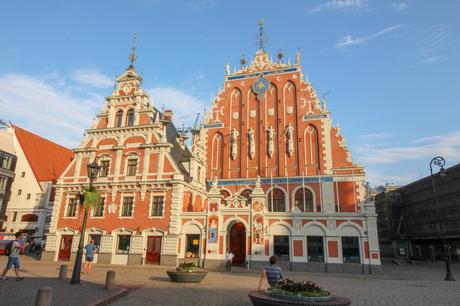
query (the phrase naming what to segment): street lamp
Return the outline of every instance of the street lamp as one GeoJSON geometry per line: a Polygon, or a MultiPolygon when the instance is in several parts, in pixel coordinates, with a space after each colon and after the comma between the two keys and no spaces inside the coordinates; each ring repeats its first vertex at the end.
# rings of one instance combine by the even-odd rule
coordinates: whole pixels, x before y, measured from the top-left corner
{"type": "MultiPolygon", "coordinates": [[[[88,215],[88,209],[84,203],[84,199],[80,198],[80,203],[83,203],[84,207],[84,215],[83,222],[81,230],[81,234],[79,243],[75,262],[71,280],[70,283],[73,284],[79,284],[80,282],[81,267],[82,263],[83,247],[84,240],[88,215]]],[[[92,186],[93,180],[97,177],[100,167],[95,160],[87,165],[87,173],[89,180],[89,191],[92,191],[92,186]]]]}
{"type": "Polygon", "coordinates": [[[445,164],[445,160],[442,156],[438,156],[433,158],[430,162],[430,169],[432,185],[434,198],[439,226],[439,235],[441,240],[442,246],[442,253],[445,258],[446,274],[444,280],[449,281],[455,281],[455,280],[450,268],[450,251],[448,246],[446,245],[444,237],[443,226],[440,214],[438,198],[435,181],[433,173],[433,165],[437,166],[441,169],[439,173],[441,177],[445,177],[446,173],[444,168],[445,164]],[[447,254],[444,252],[447,248],[447,254]]]}

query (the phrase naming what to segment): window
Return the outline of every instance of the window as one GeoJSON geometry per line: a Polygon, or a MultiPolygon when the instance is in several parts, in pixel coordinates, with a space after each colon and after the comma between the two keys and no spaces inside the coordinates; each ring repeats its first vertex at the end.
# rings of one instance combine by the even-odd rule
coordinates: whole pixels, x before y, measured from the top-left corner
{"type": "Polygon", "coordinates": [[[323,262],[324,260],[324,252],[323,237],[321,236],[307,236],[307,260],[310,262],[323,262]]]}
{"type": "Polygon", "coordinates": [[[99,205],[98,206],[93,208],[93,217],[103,217],[104,213],[105,202],[105,198],[103,197],[101,197],[99,201],[99,205]]]}
{"type": "Polygon", "coordinates": [[[124,197],[123,200],[121,214],[121,216],[125,217],[129,217],[133,216],[133,205],[134,197],[124,197]]]}
{"type": "Polygon", "coordinates": [[[248,202],[246,203],[251,203],[251,199],[250,194],[251,196],[252,190],[250,189],[246,189],[244,190],[240,193],[240,197],[241,196],[248,202]]]}
{"type": "Polygon", "coordinates": [[[274,255],[281,261],[289,261],[289,253],[290,255],[289,249],[290,251],[289,242],[289,236],[285,235],[281,235],[283,236],[274,236],[274,255]]]}
{"type": "Polygon", "coordinates": [[[17,212],[15,212],[13,213],[13,217],[12,221],[15,222],[17,218],[17,212]]]}
{"type": "Polygon", "coordinates": [[[70,198],[68,202],[68,204],[66,214],[67,217],[74,217],[76,216],[77,206],[77,199],[75,198],[70,198]]]}
{"type": "Polygon", "coordinates": [[[137,159],[133,158],[129,159],[128,158],[127,169],[127,176],[134,176],[136,175],[137,165],[137,159]]]}
{"type": "Polygon", "coordinates": [[[4,170],[5,169],[11,170],[12,161],[12,157],[10,156],[4,155],[2,156],[1,157],[1,166],[4,170]]]}
{"type": "Polygon", "coordinates": [[[199,256],[199,249],[200,235],[198,234],[187,234],[186,237],[186,250],[185,257],[190,258],[198,258],[199,256]]]}
{"type": "Polygon", "coordinates": [[[359,239],[358,237],[357,237],[342,237],[342,243],[343,259],[344,263],[360,263],[359,239]]]}
{"type": "Polygon", "coordinates": [[[150,216],[162,216],[163,212],[164,197],[162,196],[153,196],[150,214],[150,216]]]}
{"type": "Polygon", "coordinates": [[[99,176],[102,177],[107,177],[109,172],[110,164],[110,160],[102,160],[100,165],[99,176]]]}
{"type": "Polygon", "coordinates": [[[311,191],[309,189],[305,188],[299,188],[295,194],[295,206],[303,212],[313,212],[313,195],[311,191]]]}
{"type": "Polygon", "coordinates": [[[285,196],[283,191],[279,189],[274,189],[269,192],[268,199],[269,207],[269,211],[276,212],[285,212],[285,196]]]}
{"type": "Polygon", "coordinates": [[[27,200],[31,198],[31,194],[29,192],[26,197],[27,200]]]}
{"type": "Polygon", "coordinates": [[[134,124],[134,110],[132,109],[130,109],[127,114],[127,126],[133,126],[134,124]]]}
{"type": "Polygon", "coordinates": [[[118,235],[117,252],[119,254],[128,254],[129,252],[130,247],[131,235],[118,235]]]}
{"type": "Polygon", "coordinates": [[[0,191],[2,191],[6,189],[7,178],[5,177],[0,177],[0,191]]]}
{"type": "Polygon", "coordinates": [[[120,127],[122,126],[123,116],[123,110],[122,112],[121,110],[117,112],[116,117],[116,127],[120,127]]]}
{"type": "Polygon", "coordinates": [[[38,220],[38,216],[34,214],[26,214],[21,217],[21,222],[37,222],[38,220]]]}
{"type": "Polygon", "coordinates": [[[91,234],[89,235],[89,239],[88,243],[90,240],[94,240],[94,244],[97,248],[98,249],[100,248],[101,240],[101,235],[99,234],[91,234]]]}
{"type": "Polygon", "coordinates": [[[18,189],[17,195],[21,195],[22,193],[22,189],[18,189]]]}
{"type": "Polygon", "coordinates": [[[25,171],[21,172],[21,177],[25,177],[25,172],[23,172],[25,171]]]}

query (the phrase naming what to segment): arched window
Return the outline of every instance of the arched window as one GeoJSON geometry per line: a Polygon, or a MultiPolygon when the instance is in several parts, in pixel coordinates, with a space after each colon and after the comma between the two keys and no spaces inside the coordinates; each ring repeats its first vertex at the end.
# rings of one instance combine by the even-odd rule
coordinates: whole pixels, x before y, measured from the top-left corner
{"type": "Polygon", "coordinates": [[[121,110],[117,112],[116,117],[116,127],[120,127],[122,126],[123,116],[123,111],[121,110]]]}
{"type": "Polygon", "coordinates": [[[134,124],[134,110],[132,109],[130,109],[127,114],[127,126],[133,126],[134,124]]]}
{"type": "Polygon", "coordinates": [[[319,149],[318,142],[318,135],[317,131],[315,127],[311,125],[309,125],[306,129],[304,134],[305,142],[304,141],[305,149],[305,161],[307,165],[318,165],[318,147],[319,149]]]}
{"type": "Polygon", "coordinates": [[[313,212],[313,195],[311,191],[309,189],[305,188],[301,188],[296,191],[295,196],[295,206],[303,212],[313,212]]]}
{"type": "Polygon", "coordinates": [[[34,214],[26,214],[21,217],[21,222],[34,222],[38,221],[38,216],[34,214]]]}
{"type": "Polygon", "coordinates": [[[212,176],[217,176],[218,178],[222,178],[223,174],[223,148],[224,142],[223,137],[221,133],[216,133],[213,138],[212,142],[211,163],[211,170],[212,176]]]}
{"type": "Polygon", "coordinates": [[[250,195],[252,192],[252,190],[250,189],[246,189],[242,191],[241,190],[240,195],[241,197],[245,198],[245,199],[247,203],[251,203],[251,199],[250,195]]]}
{"type": "Polygon", "coordinates": [[[268,196],[268,200],[269,206],[268,204],[269,211],[276,212],[284,212],[286,211],[285,206],[285,196],[283,191],[279,189],[273,189],[269,192],[268,196]]]}

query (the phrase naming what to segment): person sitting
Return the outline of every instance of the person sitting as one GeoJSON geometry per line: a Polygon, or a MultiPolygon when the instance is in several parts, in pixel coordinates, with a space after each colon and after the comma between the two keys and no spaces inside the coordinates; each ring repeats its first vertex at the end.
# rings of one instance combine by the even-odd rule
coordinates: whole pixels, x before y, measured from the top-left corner
{"type": "Polygon", "coordinates": [[[276,265],[277,260],[277,256],[271,256],[269,259],[270,265],[266,266],[264,266],[260,279],[258,289],[259,290],[261,289],[262,283],[264,278],[267,278],[268,283],[271,287],[277,284],[279,280],[283,279],[283,273],[282,268],[276,265]]]}

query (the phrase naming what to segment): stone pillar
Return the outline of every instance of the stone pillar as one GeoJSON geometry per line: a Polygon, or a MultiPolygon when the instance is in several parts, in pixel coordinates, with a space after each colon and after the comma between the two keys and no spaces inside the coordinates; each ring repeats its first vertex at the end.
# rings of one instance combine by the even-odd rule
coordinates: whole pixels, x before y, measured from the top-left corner
{"type": "Polygon", "coordinates": [[[375,207],[374,202],[364,203],[363,211],[366,219],[364,224],[366,228],[368,239],[369,249],[371,264],[374,265],[380,265],[381,263],[380,257],[379,246],[377,226],[377,215],[375,211],[375,207]]]}
{"type": "Polygon", "coordinates": [[[101,238],[101,243],[99,252],[98,257],[98,264],[111,264],[113,246],[114,242],[114,237],[111,235],[103,235],[101,238]]]}
{"type": "Polygon", "coordinates": [[[128,259],[128,265],[137,265],[142,264],[143,250],[143,236],[141,235],[133,235],[132,238],[131,242],[131,246],[128,259]]]}

